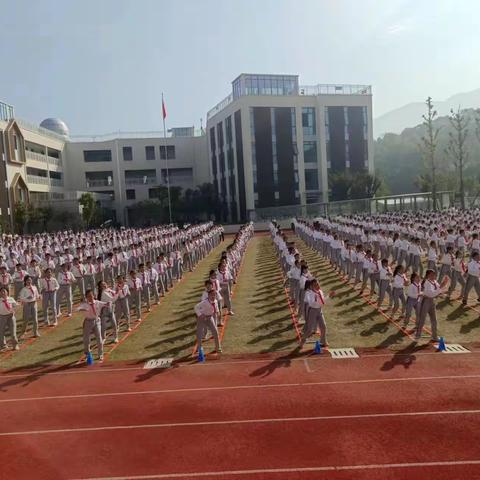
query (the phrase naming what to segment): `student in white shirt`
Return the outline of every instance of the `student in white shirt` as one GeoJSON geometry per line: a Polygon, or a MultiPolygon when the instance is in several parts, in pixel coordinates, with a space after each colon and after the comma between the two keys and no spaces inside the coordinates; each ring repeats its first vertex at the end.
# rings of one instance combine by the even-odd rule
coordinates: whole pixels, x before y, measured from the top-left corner
{"type": "Polygon", "coordinates": [[[74,276],[70,269],[70,263],[63,263],[61,266],[61,271],[57,275],[57,280],[59,284],[59,289],[56,296],[57,310],[59,317],[61,313],[61,303],[65,301],[67,309],[66,317],[72,317],[72,312],[73,298],[72,287],[76,281],[74,276]]]}
{"type": "Polygon", "coordinates": [[[463,257],[463,251],[457,250],[455,257],[450,286],[448,292],[448,296],[449,298],[454,291],[458,282],[461,286],[461,290],[460,297],[463,297],[463,293],[466,285],[465,276],[467,269],[464,262],[463,257]]]}
{"type": "Polygon", "coordinates": [[[130,306],[130,311],[134,306],[136,313],[137,321],[140,322],[141,320],[141,315],[142,303],[141,299],[142,289],[142,284],[141,280],[137,276],[135,270],[131,270],[127,282],[130,292],[129,302],[130,306]]]}
{"type": "Polygon", "coordinates": [[[98,359],[103,362],[103,340],[101,334],[101,321],[100,316],[102,308],[105,306],[105,303],[95,299],[94,294],[92,290],[87,290],[85,293],[85,301],[80,304],[77,308],[77,311],[81,312],[84,318],[83,323],[83,336],[84,352],[86,356],[90,353],[90,338],[93,332],[96,338],[98,354],[98,359]]]}
{"type": "Polygon", "coordinates": [[[101,324],[101,336],[104,343],[106,339],[107,324],[110,321],[113,331],[113,343],[118,343],[118,326],[115,314],[115,302],[117,301],[118,295],[113,289],[109,288],[104,281],[99,281],[97,285],[97,290],[98,292],[97,299],[105,304],[100,312],[101,324]]]}
{"type": "Polygon", "coordinates": [[[291,304],[295,307],[298,307],[299,293],[300,269],[300,264],[299,260],[295,260],[295,262],[287,273],[286,280],[285,278],[284,288],[286,287],[288,282],[289,290],[289,295],[291,304]]]}
{"type": "Polygon", "coordinates": [[[34,338],[40,337],[38,326],[38,321],[37,302],[40,297],[37,287],[33,285],[32,278],[27,275],[24,280],[24,286],[20,291],[18,299],[23,306],[23,328],[20,337],[24,336],[30,322],[32,323],[33,333],[34,338]]]}
{"type": "Polygon", "coordinates": [[[231,275],[228,271],[225,263],[220,263],[218,267],[218,273],[217,277],[220,283],[220,293],[222,297],[223,302],[223,307],[226,308],[229,315],[233,315],[234,314],[232,310],[231,296],[230,283],[232,279],[231,275]]]}
{"type": "MultiPolygon", "coordinates": [[[[306,322],[304,326],[300,347],[301,349],[309,337],[317,331],[317,327],[320,331],[320,342],[322,346],[327,346],[326,328],[327,329],[323,313],[323,307],[327,300],[316,279],[312,279],[307,281],[305,285],[305,297],[304,301],[306,306],[306,322]]],[[[331,291],[329,295],[330,298],[334,296],[335,292],[331,291]]]]}
{"type": "Polygon", "coordinates": [[[440,271],[438,277],[438,281],[440,281],[446,276],[451,278],[452,274],[452,270],[454,266],[454,262],[455,258],[453,252],[453,247],[448,246],[445,253],[441,259],[441,264],[440,271]]]}
{"type": "Polygon", "coordinates": [[[151,261],[146,261],[146,270],[149,275],[150,279],[150,294],[154,299],[156,306],[160,301],[160,297],[158,287],[158,282],[159,276],[158,272],[152,265],[151,261]]]}
{"type": "Polygon", "coordinates": [[[391,287],[392,273],[390,268],[388,265],[388,259],[382,259],[380,268],[379,273],[379,284],[378,309],[382,308],[382,306],[386,293],[390,294],[389,295],[389,307],[391,307],[393,302],[392,291],[391,287]]]}
{"type": "Polygon", "coordinates": [[[17,304],[13,298],[9,296],[8,288],[2,286],[0,289],[0,351],[6,349],[5,338],[5,331],[8,326],[12,341],[13,350],[19,350],[16,328],[16,324],[15,309],[17,304]]]}
{"type": "Polygon", "coordinates": [[[419,341],[427,315],[429,316],[431,325],[431,341],[438,341],[435,298],[444,292],[449,280],[446,275],[440,284],[436,280],[436,276],[434,270],[427,270],[423,281],[422,282],[422,298],[417,325],[415,340],[419,341]]]}
{"type": "Polygon", "coordinates": [[[429,269],[434,270],[437,274],[437,264],[438,254],[437,247],[435,241],[430,241],[427,257],[427,269],[429,269]]]}
{"type": "Polygon", "coordinates": [[[125,319],[127,324],[127,331],[131,331],[130,320],[130,315],[129,300],[130,292],[129,287],[126,283],[124,277],[120,275],[117,279],[116,291],[117,299],[115,303],[115,314],[117,322],[117,326],[119,326],[122,315],[125,319]]]}
{"type": "Polygon", "coordinates": [[[412,312],[415,311],[416,319],[418,323],[419,315],[419,309],[421,302],[421,278],[415,271],[410,278],[410,283],[407,289],[407,298],[405,311],[404,326],[408,326],[412,312]]]}
{"type": "Polygon", "coordinates": [[[392,291],[393,299],[393,307],[391,316],[393,317],[398,309],[401,302],[402,305],[402,315],[405,310],[406,306],[406,301],[404,292],[404,288],[408,283],[404,272],[405,272],[403,265],[397,265],[393,273],[392,291]]]}
{"type": "Polygon", "coordinates": [[[48,326],[56,326],[58,322],[58,317],[56,297],[59,285],[56,279],[52,276],[52,272],[50,268],[47,268],[44,273],[44,277],[40,279],[40,291],[42,295],[42,309],[43,313],[44,321],[48,326]],[[53,318],[52,322],[50,322],[49,317],[49,310],[51,309],[53,318]]]}
{"type": "Polygon", "coordinates": [[[17,263],[15,267],[15,270],[13,274],[14,294],[14,298],[18,299],[19,294],[21,290],[24,286],[24,280],[27,275],[27,273],[23,268],[22,264],[18,263],[17,263]]]}
{"type": "Polygon", "coordinates": [[[219,311],[219,306],[216,297],[216,293],[213,289],[208,292],[208,298],[195,305],[194,309],[197,316],[197,327],[196,332],[198,348],[199,350],[202,346],[202,341],[206,330],[210,330],[215,342],[216,352],[222,352],[218,331],[216,324],[216,318],[219,311]]]}
{"type": "Polygon", "coordinates": [[[479,281],[480,273],[480,255],[477,251],[471,255],[471,260],[468,264],[467,271],[467,278],[462,301],[463,305],[466,305],[468,300],[468,296],[472,288],[475,288],[476,293],[479,301],[480,301],[480,279],[479,281]]]}
{"type": "Polygon", "coordinates": [[[146,271],[144,263],[140,263],[138,267],[138,271],[137,278],[139,278],[141,282],[141,298],[146,307],[146,311],[149,312],[151,311],[150,300],[150,287],[151,281],[149,272],[146,271]]]}

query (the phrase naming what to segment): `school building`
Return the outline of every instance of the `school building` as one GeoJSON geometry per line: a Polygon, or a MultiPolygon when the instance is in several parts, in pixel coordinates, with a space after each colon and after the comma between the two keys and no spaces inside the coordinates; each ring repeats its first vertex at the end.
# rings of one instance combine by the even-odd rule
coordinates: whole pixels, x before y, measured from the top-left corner
{"type": "Polygon", "coordinates": [[[373,170],[372,99],[371,87],[367,85],[328,85],[300,86],[297,75],[242,74],[232,82],[231,93],[207,113],[207,129],[198,132],[192,127],[172,128],[165,139],[161,132],[127,133],[82,138],[71,136],[66,123],[51,117],[37,126],[16,117],[13,106],[0,102],[0,186],[0,221],[4,224],[13,224],[13,206],[19,202],[27,202],[36,206],[53,205],[57,208],[79,211],[78,199],[84,191],[92,192],[104,208],[111,209],[113,217],[122,224],[128,224],[127,207],[139,201],[156,198],[156,187],[167,184],[167,168],[171,186],[178,186],[185,190],[212,181],[227,214],[226,221],[237,222],[256,218],[258,212],[286,206],[295,206],[328,201],[328,177],[331,172],[373,170]]]}

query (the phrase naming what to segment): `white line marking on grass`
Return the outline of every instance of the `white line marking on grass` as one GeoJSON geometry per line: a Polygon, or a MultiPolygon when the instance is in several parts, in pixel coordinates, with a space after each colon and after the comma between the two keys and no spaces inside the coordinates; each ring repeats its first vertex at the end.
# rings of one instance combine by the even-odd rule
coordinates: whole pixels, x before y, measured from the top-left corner
{"type": "Polygon", "coordinates": [[[377,383],[411,382],[416,381],[455,380],[476,379],[480,379],[480,375],[451,375],[447,376],[427,376],[425,377],[365,379],[361,380],[346,380],[315,382],[309,382],[270,384],[205,387],[155,390],[113,392],[83,394],[29,397],[18,398],[0,399],[0,403],[10,403],[34,401],[47,400],[83,399],[107,397],[146,395],[181,393],[225,391],[236,390],[256,390],[276,388],[308,387],[342,385],[349,385],[377,383]]]}
{"type": "Polygon", "coordinates": [[[286,468],[266,469],[238,470],[204,472],[176,473],[134,476],[130,475],[127,477],[91,477],[76,480],[142,480],[157,479],[180,478],[192,478],[218,476],[238,476],[260,474],[302,473],[317,472],[373,470],[396,469],[421,468],[459,466],[476,465],[480,465],[480,460],[465,460],[461,461],[416,462],[408,463],[372,464],[360,465],[345,465],[331,466],[309,467],[286,468]]]}
{"type": "Polygon", "coordinates": [[[268,418],[218,421],[186,422],[151,424],[124,425],[110,426],[69,428],[22,431],[0,432],[0,437],[7,436],[16,436],[71,433],[94,432],[147,429],[212,426],[262,424],[267,424],[322,421],[350,420],[384,418],[414,417],[429,416],[464,415],[475,415],[480,414],[480,409],[473,410],[452,410],[432,411],[365,414],[298,417],[274,418],[268,418]]]}

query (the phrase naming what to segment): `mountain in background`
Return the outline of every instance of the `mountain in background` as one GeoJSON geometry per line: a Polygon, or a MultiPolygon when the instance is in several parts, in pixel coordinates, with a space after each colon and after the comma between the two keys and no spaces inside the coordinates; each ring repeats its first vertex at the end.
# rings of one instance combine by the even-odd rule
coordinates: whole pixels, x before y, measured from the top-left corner
{"type": "MultiPolygon", "coordinates": [[[[387,133],[393,133],[400,134],[405,128],[414,127],[422,122],[422,116],[426,111],[426,107],[424,102],[414,102],[386,113],[375,119],[373,123],[374,138],[380,137],[387,133]]],[[[472,108],[480,108],[480,88],[469,92],[456,94],[444,101],[436,101],[433,99],[434,104],[439,116],[444,116],[449,114],[451,109],[457,110],[459,106],[463,109],[472,108]]]]}

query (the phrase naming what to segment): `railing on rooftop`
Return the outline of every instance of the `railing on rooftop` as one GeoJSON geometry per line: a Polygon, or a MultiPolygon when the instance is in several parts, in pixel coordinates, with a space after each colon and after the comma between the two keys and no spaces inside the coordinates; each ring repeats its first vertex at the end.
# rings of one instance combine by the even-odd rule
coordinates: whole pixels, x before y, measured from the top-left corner
{"type": "Polygon", "coordinates": [[[63,136],[52,131],[39,126],[19,118],[15,118],[15,122],[16,121],[20,127],[26,130],[46,136],[48,136],[60,141],[65,142],[67,139],[63,136]]]}
{"type": "MultiPolygon", "coordinates": [[[[157,138],[162,141],[165,137],[163,131],[140,131],[126,132],[119,131],[96,135],[70,135],[70,141],[78,143],[85,142],[96,142],[109,141],[119,139],[128,139],[157,138]]],[[[195,129],[193,137],[202,137],[205,133],[204,129],[195,129]]],[[[189,138],[182,136],[174,136],[171,131],[167,131],[167,139],[176,138],[174,139],[189,138]]]]}
{"type": "Polygon", "coordinates": [[[13,106],[3,102],[0,102],[0,120],[7,121],[14,117],[14,108],[13,106]]]}
{"type": "MultiPolygon", "coordinates": [[[[310,95],[371,95],[372,89],[370,85],[331,84],[317,84],[319,85],[307,86],[299,86],[299,95],[305,96],[310,95]]],[[[207,116],[207,120],[209,119],[221,111],[226,107],[233,102],[233,95],[231,94],[218,103],[218,104],[208,111],[207,116]]],[[[244,92],[242,96],[250,96],[249,93],[244,92]]]]}
{"type": "Polygon", "coordinates": [[[308,95],[371,95],[372,91],[371,86],[369,85],[330,84],[317,84],[319,85],[308,86],[299,86],[299,94],[307,96],[308,95]]]}

